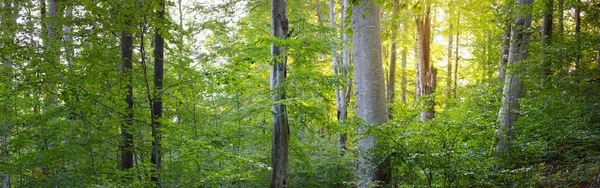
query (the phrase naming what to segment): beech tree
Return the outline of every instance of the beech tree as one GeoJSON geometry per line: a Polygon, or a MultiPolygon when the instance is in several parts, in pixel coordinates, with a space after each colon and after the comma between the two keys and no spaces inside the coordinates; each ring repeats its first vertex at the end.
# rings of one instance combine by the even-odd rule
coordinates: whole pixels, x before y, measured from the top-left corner
{"type": "MultiPolygon", "coordinates": [[[[272,133],[272,151],[271,155],[272,165],[271,181],[270,188],[283,188],[288,187],[288,166],[289,144],[289,138],[290,130],[287,115],[286,106],[282,102],[286,99],[284,83],[286,78],[287,60],[284,47],[274,43],[270,45],[273,64],[271,67],[270,86],[272,94],[271,101],[273,102],[272,109],[273,132],[272,133]]],[[[288,31],[289,27],[286,8],[286,0],[271,0],[271,35],[283,41],[289,35],[288,31]]]]}
{"type": "Polygon", "coordinates": [[[356,88],[356,95],[357,115],[362,121],[359,131],[361,138],[359,142],[358,185],[360,187],[367,187],[374,186],[380,183],[385,185],[391,181],[391,175],[389,159],[377,160],[371,152],[372,149],[377,147],[377,138],[368,134],[369,125],[380,125],[388,122],[388,116],[386,102],[384,75],[381,54],[381,50],[382,46],[380,36],[380,10],[375,1],[369,0],[363,0],[354,5],[352,13],[353,45],[354,73],[354,77],[356,88]]]}
{"type": "MultiPolygon", "coordinates": [[[[523,80],[519,74],[523,72],[523,68],[515,68],[511,69],[507,69],[506,75],[504,79],[503,95],[502,100],[502,106],[499,111],[498,120],[500,124],[497,130],[497,136],[498,140],[495,149],[501,156],[501,159],[508,159],[511,151],[511,143],[515,136],[514,133],[514,126],[517,120],[520,107],[520,99],[523,93],[523,80]]],[[[508,60],[508,66],[517,67],[520,63],[528,58],[529,33],[526,31],[531,27],[532,17],[532,9],[533,0],[519,0],[517,6],[517,10],[514,23],[512,27],[510,49],[508,60]]]]}
{"type": "MultiPolygon", "coordinates": [[[[121,33],[120,41],[121,59],[122,63],[121,68],[122,80],[125,84],[125,88],[122,88],[126,91],[125,102],[126,103],[125,112],[120,128],[121,138],[122,140],[120,144],[121,165],[120,166],[121,170],[127,170],[133,168],[134,157],[133,136],[130,132],[131,126],[133,125],[134,117],[133,104],[134,106],[133,83],[134,83],[133,66],[132,60],[133,56],[133,36],[131,32],[131,27],[129,26],[132,22],[129,15],[124,14],[125,21],[123,22],[126,26],[121,33]]],[[[132,8],[133,6],[129,3],[124,3],[124,8],[132,8]]]]}
{"type": "Polygon", "coordinates": [[[151,162],[154,166],[155,170],[152,179],[158,188],[162,187],[161,174],[162,159],[161,152],[161,124],[163,113],[163,104],[162,100],[164,72],[164,49],[165,41],[161,33],[163,30],[162,25],[158,25],[165,21],[165,0],[160,0],[157,12],[159,21],[154,31],[154,48],[153,52],[154,58],[154,92],[155,96],[152,100],[152,139],[153,137],[152,143],[151,162]]]}

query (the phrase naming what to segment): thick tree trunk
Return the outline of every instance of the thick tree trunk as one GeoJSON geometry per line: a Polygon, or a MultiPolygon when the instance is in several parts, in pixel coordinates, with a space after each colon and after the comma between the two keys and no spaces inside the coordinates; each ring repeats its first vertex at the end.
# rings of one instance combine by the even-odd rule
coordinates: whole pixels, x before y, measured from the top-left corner
{"type": "MultiPolygon", "coordinates": [[[[131,33],[125,29],[121,34],[121,38],[120,42],[121,52],[122,67],[121,69],[125,84],[126,95],[125,99],[126,105],[126,116],[122,118],[124,119],[120,127],[122,142],[120,148],[121,161],[120,170],[127,170],[133,168],[133,137],[129,130],[133,123],[134,112],[133,111],[133,85],[134,80],[132,59],[133,55],[133,37],[131,33]]],[[[128,20],[124,23],[128,25],[132,22],[128,20]]]]}
{"type": "Polygon", "coordinates": [[[542,84],[551,73],[551,58],[548,57],[548,55],[551,43],[551,39],[553,23],[553,0],[545,0],[545,8],[543,16],[542,31],[542,55],[541,59],[543,72],[542,73],[542,84]]]}
{"type": "MultiPolygon", "coordinates": [[[[273,188],[281,188],[288,187],[288,183],[287,179],[288,173],[289,130],[289,128],[286,107],[282,102],[285,98],[285,89],[282,85],[286,77],[286,65],[287,61],[286,57],[283,53],[284,49],[283,47],[272,44],[271,49],[272,59],[274,64],[271,68],[270,85],[272,92],[272,102],[274,103],[272,106],[273,121],[272,150],[272,171],[270,187],[273,188]]],[[[272,36],[282,39],[286,38],[288,34],[288,22],[286,8],[286,0],[272,0],[271,7],[271,22],[272,28],[271,32],[272,36]]]]}
{"type": "Polygon", "coordinates": [[[418,70],[417,68],[418,76],[418,86],[417,98],[424,100],[425,110],[421,114],[421,121],[427,121],[433,119],[435,116],[434,106],[435,104],[433,98],[428,98],[435,90],[436,84],[436,78],[437,70],[430,63],[430,44],[431,40],[430,39],[431,35],[430,30],[431,29],[430,22],[430,11],[428,7],[424,16],[419,17],[416,19],[417,29],[417,42],[419,58],[418,59],[418,70]]]}
{"type": "MultiPolygon", "coordinates": [[[[154,40],[154,48],[153,52],[154,58],[154,90],[156,95],[152,101],[152,115],[153,119],[152,134],[153,139],[152,143],[151,162],[155,168],[151,178],[158,188],[162,187],[161,174],[162,159],[161,152],[161,139],[162,135],[161,130],[161,124],[163,113],[162,93],[163,89],[164,67],[164,39],[161,33],[163,28],[155,27],[154,40]]],[[[165,17],[165,1],[161,0],[159,3],[158,18],[164,21],[165,17]]]]}
{"type": "MultiPolygon", "coordinates": [[[[500,125],[497,130],[498,137],[495,149],[500,155],[500,159],[507,159],[510,154],[511,142],[514,138],[514,124],[517,120],[520,106],[519,99],[521,98],[523,90],[523,83],[519,75],[520,69],[508,69],[505,79],[505,83],[503,89],[502,107],[499,111],[498,120],[499,118],[500,125]]],[[[518,12],[516,14],[515,24],[512,28],[511,37],[510,53],[509,54],[508,65],[518,64],[528,57],[528,41],[529,35],[527,31],[531,26],[532,17],[530,11],[526,12],[518,12]]],[[[523,7],[532,6],[534,0],[518,0],[518,6],[523,7]]],[[[517,10],[522,10],[521,8],[517,10]]]]}
{"type": "MultiPolygon", "coordinates": [[[[391,104],[395,101],[396,70],[397,48],[397,38],[398,26],[395,21],[392,23],[391,44],[390,61],[389,70],[390,68],[389,73],[387,85],[387,102],[391,104]]],[[[394,0],[393,10],[392,17],[396,18],[399,11],[399,0],[394,0]]],[[[389,111],[390,115],[390,119],[392,116],[392,110],[390,107],[389,111]]]]}
{"type": "Polygon", "coordinates": [[[402,51],[402,58],[401,67],[402,65],[401,72],[401,101],[404,103],[406,103],[407,97],[406,99],[407,85],[406,71],[407,67],[407,50],[405,47],[402,51]]]}
{"type": "Polygon", "coordinates": [[[356,89],[357,116],[363,120],[359,129],[360,138],[359,143],[358,187],[372,187],[379,183],[386,184],[391,181],[391,173],[389,165],[389,159],[377,160],[372,153],[371,149],[377,147],[376,142],[376,138],[367,134],[368,127],[371,125],[380,125],[388,122],[388,115],[386,105],[386,100],[384,74],[382,63],[381,53],[382,47],[380,35],[380,9],[373,0],[363,0],[353,7],[352,19],[353,39],[353,53],[355,65],[354,68],[354,77],[356,89]]]}
{"type": "MultiPolygon", "coordinates": [[[[348,8],[348,0],[342,0],[341,20],[342,28],[341,26],[343,48],[342,53],[342,61],[340,67],[340,75],[344,81],[347,81],[343,85],[340,90],[340,95],[342,98],[340,101],[337,114],[338,118],[338,121],[341,125],[347,118],[347,108],[350,96],[350,90],[351,82],[348,76],[349,59],[348,44],[348,37],[345,31],[346,26],[344,20],[347,18],[346,11],[348,8]]],[[[347,133],[342,132],[339,137],[338,141],[342,152],[345,152],[347,148],[346,144],[347,140],[347,133]]]]}

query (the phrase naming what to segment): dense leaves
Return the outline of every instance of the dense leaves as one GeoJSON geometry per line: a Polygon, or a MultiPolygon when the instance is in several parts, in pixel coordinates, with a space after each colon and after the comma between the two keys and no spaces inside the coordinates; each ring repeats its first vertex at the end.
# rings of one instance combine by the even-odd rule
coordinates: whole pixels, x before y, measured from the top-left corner
{"type": "MultiPolygon", "coordinates": [[[[270,36],[270,0],[222,1],[167,1],[165,21],[158,18],[159,1],[83,0],[58,1],[57,17],[48,13],[52,1],[1,0],[0,27],[0,184],[10,182],[10,187],[152,187],[153,166],[150,160],[152,145],[151,101],[160,95],[164,105],[161,119],[162,187],[268,187],[271,168],[272,101],[269,86],[269,70],[272,63],[270,49],[272,43],[285,47],[288,60],[287,78],[281,87],[286,89],[286,101],[290,128],[289,187],[353,187],[357,184],[358,128],[362,120],[356,118],[354,90],[350,99],[348,119],[340,124],[337,119],[335,88],[355,87],[347,84],[352,77],[335,76],[331,62],[331,46],[335,47],[339,57],[343,48],[352,48],[352,44],[341,40],[342,33],[351,35],[351,19],[341,20],[341,12],[352,13],[341,8],[341,1],[335,1],[335,28],[329,28],[329,1],[287,1],[290,35],[283,40],[270,36]],[[132,80],[134,93],[133,124],[129,129],[134,141],[134,167],[128,171],[119,169],[122,139],[119,128],[128,112],[125,100],[128,77],[122,73],[120,49],[121,32],[130,32],[134,38],[132,80]],[[164,87],[162,91],[152,90],[154,41],[151,36],[157,28],[166,40],[164,87]],[[348,149],[342,152],[337,142],[340,134],[348,134],[348,149]],[[57,36],[49,37],[49,26],[54,26],[57,36]]],[[[393,27],[397,27],[398,58],[403,50],[408,52],[406,69],[401,69],[399,57],[395,78],[407,78],[407,102],[396,100],[388,106],[392,114],[389,123],[369,128],[369,135],[376,136],[381,147],[373,150],[376,162],[391,159],[394,186],[403,187],[598,187],[600,144],[600,10],[598,1],[553,0],[554,29],[547,51],[540,41],[544,1],[536,0],[532,9],[533,21],[529,41],[529,58],[518,65],[499,66],[505,28],[513,23],[517,4],[511,0],[495,1],[482,0],[422,1],[401,1],[399,14],[392,17],[393,1],[376,1],[383,14],[381,22],[384,70],[389,73],[393,27]],[[510,156],[501,160],[493,148],[497,144],[498,112],[501,106],[503,81],[495,75],[499,68],[526,70],[518,73],[525,86],[510,156]],[[433,94],[416,99],[416,26],[414,19],[422,13],[430,5],[432,18],[431,64],[438,69],[437,88],[433,94]],[[447,56],[447,38],[450,33],[454,37],[458,58],[457,80],[446,77],[447,56]],[[425,99],[435,99],[436,118],[427,122],[418,121],[425,99]],[[576,33],[574,6],[581,6],[581,33],[576,33]],[[457,83],[456,90],[445,85],[447,78],[457,83]],[[563,32],[559,32],[558,17],[564,16],[563,32]],[[541,81],[543,70],[550,70],[547,81],[541,81]],[[541,64],[542,57],[549,59],[550,64],[541,64]],[[450,90],[455,95],[443,95],[450,90]]],[[[396,81],[399,94],[401,81],[396,81]]]]}

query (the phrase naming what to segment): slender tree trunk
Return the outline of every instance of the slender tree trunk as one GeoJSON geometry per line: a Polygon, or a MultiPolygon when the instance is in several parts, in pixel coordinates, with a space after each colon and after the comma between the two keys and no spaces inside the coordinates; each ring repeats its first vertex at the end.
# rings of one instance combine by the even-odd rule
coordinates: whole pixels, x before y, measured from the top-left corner
{"type": "Polygon", "coordinates": [[[457,91],[456,93],[457,87],[458,75],[459,57],[459,47],[460,43],[459,42],[460,32],[459,28],[460,24],[460,16],[461,18],[460,11],[459,11],[457,16],[456,40],[455,48],[454,67],[454,77],[453,81],[454,81],[453,87],[453,91],[454,97],[455,99],[457,96],[457,91]]]}
{"type": "Polygon", "coordinates": [[[558,10],[559,14],[558,15],[558,24],[557,28],[559,35],[561,35],[562,36],[564,32],[564,0],[558,0],[558,10]]]}
{"type": "MultiPolygon", "coordinates": [[[[517,113],[520,107],[519,99],[521,98],[523,90],[523,83],[518,73],[524,71],[520,69],[507,69],[503,91],[502,105],[498,117],[500,124],[497,131],[498,135],[498,141],[495,148],[499,155],[501,160],[508,160],[510,155],[511,142],[514,138],[514,132],[513,127],[518,117],[517,113]]],[[[532,15],[531,11],[523,12],[518,11],[528,6],[532,6],[534,0],[518,0],[518,6],[521,6],[517,10],[515,22],[511,34],[511,41],[508,65],[515,65],[528,58],[528,41],[529,35],[526,31],[531,27],[532,15]]]]}
{"type": "MultiPolygon", "coordinates": [[[[72,41],[72,28],[70,24],[65,24],[63,27],[63,40],[65,44],[65,58],[67,62],[67,67],[72,68],[73,63],[74,51],[72,41]]],[[[72,22],[73,12],[73,6],[74,5],[70,4],[65,6],[65,15],[71,24],[72,22]]]]}
{"type": "Polygon", "coordinates": [[[600,48],[598,48],[597,57],[597,70],[600,71],[600,48]]]}
{"type": "MultiPolygon", "coordinates": [[[[133,137],[130,132],[130,128],[133,124],[133,119],[134,115],[133,108],[134,101],[133,100],[133,85],[134,80],[132,59],[133,55],[133,37],[129,30],[125,29],[121,34],[121,38],[120,42],[122,66],[121,71],[124,79],[126,94],[125,98],[126,106],[126,116],[124,117],[120,127],[122,142],[120,148],[121,161],[120,170],[127,170],[133,167],[134,154],[133,153],[133,137]]],[[[131,24],[131,20],[126,20],[125,25],[131,24]]],[[[124,16],[127,18],[129,16],[124,16]]]]}
{"type": "MultiPolygon", "coordinates": [[[[18,9],[17,2],[10,0],[4,0],[0,14],[0,25],[3,30],[0,30],[0,43],[5,47],[14,45],[15,32],[17,24],[16,20],[18,16],[18,9]]],[[[9,121],[0,123],[0,161],[9,161],[10,155],[10,143],[13,123],[10,119],[9,121]]],[[[13,74],[12,52],[8,52],[6,58],[0,59],[2,63],[2,71],[0,77],[5,78],[6,87],[2,89],[9,91],[14,89],[13,74]]],[[[15,116],[14,103],[11,96],[7,96],[4,101],[0,101],[0,103],[4,112],[10,114],[7,116],[15,116]]],[[[11,188],[10,176],[7,174],[5,175],[0,175],[0,188],[11,188]]]]}
{"type": "Polygon", "coordinates": [[[543,72],[542,73],[542,84],[551,73],[551,68],[552,64],[551,62],[551,58],[548,57],[550,50],[552,32],[553,22],[553,0],[545,0],[545,8],[543,16],[542,31],[542,55],[541,59],[543,72]]]}
{"type": "Polygon", "coordinates": [[[422,97],[429,97],[435,91],[436,83],[436,79],[437,69],[433,67],[430,63],[430,46],[431,42],[430,37],[431,37],[430,30],[431,29],[430,22],[430,11],[428,7],[424,16],[421,16],[416,19],[417,29],[417,42],[419,57],[418,67],[419,77],[418,76],[419,84],[416,86],[419,88],[417,93],[417,97],[424,100],[425,107],[425,111],[421,112],[421,121],[427,121],[433,119],[435,116],[434,106],[435,104],[433,98],[428,98],[426,99],[422,97]]]}
{"type": "Polygon", "coordinates": [[[407,62],[407,51],[408,51],[405,47],[402,51],[402,60],[401,67],[402,65],[401,74],[401,101],[406,104],[407,100],[406,96],[407,88],[407,80],[406,76],[407,62]]]}
{"type": "Polygon", "coordinates": [[[357,116],[364,121],[360,125],[359,132],[360,138],[359,142],[358,187],[371,187],[377,185],[377,182],[384,184],[391,182],[391,173],[389,159],[377,160],[371,152],[371,149],[377,147],[376,138],[367,134],[368,127],[371,125],[380,125],[388,122],[388,115],[386,105],[385,84],[381,53],[382,47],[380,35],[380,9],[373,0],[362,0],[353,7],[352,21],[353,37],[353,54],[355,63],[354,70],[354,77],[356,89],[357,116]]]}
{"type": "MultiPolygon", "coordinates": [[[[341,22],[342,26],[341,28],[343,48],[342,53],[342,60],[341,64],[340,69],[341,74],[340,75],[345,82],[343,86],[340,90],[340,96],[344,98],[339,102],[338,113],[338,120],[341,125],[347,117],[347,108],[350,96],[350,90],[351,82],[348,76],[349,59],[348,44],[348,37],[345,31],[346,25],[344,20],[347,18],[346,11],[348,8],[348,0],[342,0],[341,22]]],[[[343,132],[339,137],[338,141],[342,152],[345,152],[347,148],[346,144],[347,140],[347,133],[343,132]]]]}
{"type": "MultiPolygon", "coordinates": [[[[393,103],[395,99],[396,81],[396,70],[397,48],[397,38],[398,26],[395,20],[393,23],[392,21],[391,46],[389,72],[388,80],[387,84],[387,102],[391,104],[392,103],[393,103]]],[[[392,17],[394,18],[398,17],[399,7],[399,0],[394,0],[392,17]]],[[[392,108],[389,108],[389,117],[392,118],[393,110],[392,108]]]]}
{"type": "MultiPolygon", "coordinates": [[[[453,36],[452,32],[453,28],[453,24],[449,21],[448,37],[447,56],[447,67],[446,86],[446,91],[447,100],[451,98],[452,97],[451,93],[452,83],[452,74],[453,70],[452,66],[452,62],[453,42],[453,36]]],[[[450,15],[449,18],[450,20],[450,15]]]]}
{"type": "Polygon", "coordinates": [[[575,68],[576,72],[581,72],[581,67],[582,69],[581,62],[582,55],[581,50],[581,1],[577,0],[575,6],[575,28],[576,48],[576,52],[575,68]]]}
{"type": "MultiPolygon", "coordinates": [[[[155,96],[152,102],[152,118],[153,116],[152,136],[153,140],[152,142],[151,163],[154,165],[155,169],[151,179],[155,183],[158,188],[162,187],[161,174],[162,159],[161,152],[161,124],[163,113],[162,93],[163,93],[164,64],[164,46],[165,42],[163,37],[161,34],[163,28],[155,25],[154,42],[154,48],[153,52],[154,58],[154,90],[155,96]]],[[[165,20],[165,1],[161,0],[159,3],[158,17],[160,22],[165,20]]]]}
{"type": "MultiPolygon", "coordinates": [[[[286,98],[285,93],[285,89],[282,85],[286,77],[286,68],[287,60],[285,54],[282,53],[285,49],[272,43],[271,48],[272,59],[274,64],[271,68],[270,85],[272,92],[272,104],[273,124],[272,147],[272,173],[270,187],[273,188],[281,188],[288,187],[288,183],[287,179],[288,173],[289,130],[288,118],[287,117],[286,107],[282,102],[286,98]]],[[[282,39],[286,38],[288,34],[288,22],[286,8],[286,0],[272,0],[271,7],[271,22],[272,28],[271,32],[272,36],[282,39]]]]}

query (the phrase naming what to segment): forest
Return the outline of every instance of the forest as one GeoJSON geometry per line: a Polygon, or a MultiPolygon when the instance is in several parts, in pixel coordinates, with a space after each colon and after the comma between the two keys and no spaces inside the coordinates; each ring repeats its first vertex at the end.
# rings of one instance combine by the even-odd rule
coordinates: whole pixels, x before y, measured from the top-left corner
{"type": "Polygon", "coordinates": [[[321,187],[600,187],[600,0],[190,0],[0,0],[0,188],[45,187],[321,187]]]}

